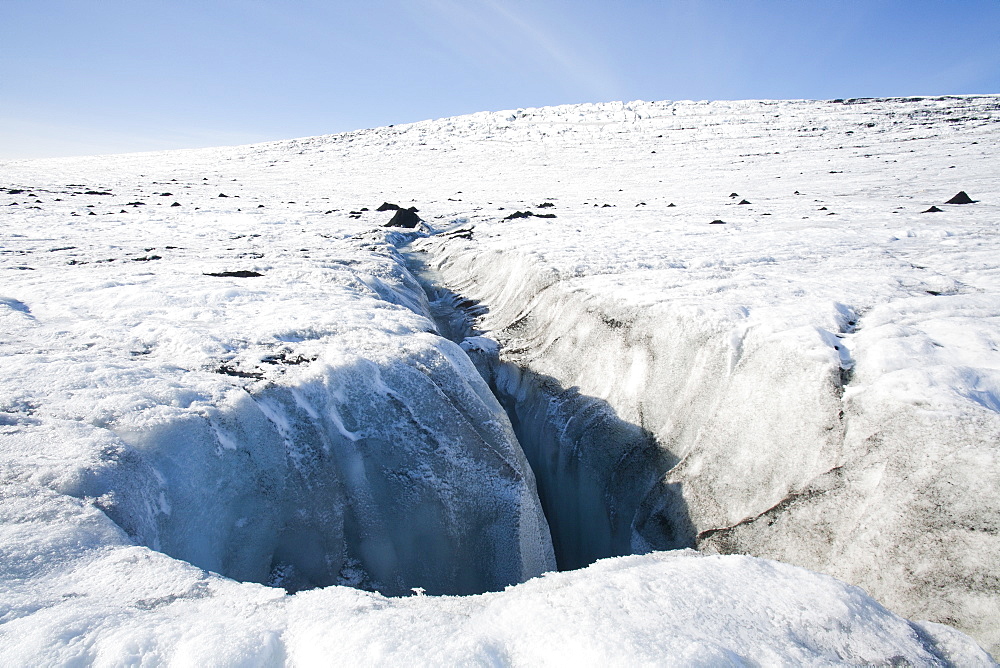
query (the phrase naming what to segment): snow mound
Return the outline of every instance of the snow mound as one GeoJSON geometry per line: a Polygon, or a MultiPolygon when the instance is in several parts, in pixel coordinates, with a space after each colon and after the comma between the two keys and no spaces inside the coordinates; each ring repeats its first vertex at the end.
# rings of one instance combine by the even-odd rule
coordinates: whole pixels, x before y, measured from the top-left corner
{"type": "Polygon", "coordinates": [[[416,665],[471,664],[511,665],[575,662],[585,665],[667,662],[686,665],[858,665],[995,666],[971,640],[946,626],[910,623],[884,609],[859,589],[795,567],[748,557],[704,557],[690,551],[604,560],[580,571],[547,575],[497,593],[468,597],[389,598],[344,587],[330,587],[288,595],[279,589],[234,582],[141,547],[130,546],[124,534],[99,511],[72,498],[18,486],[7,486],[3,502],[3,623],[0,634],[6,660],[14,665],[84,663],[102,665],[141,661],[146,664],[281,665],[408,663],[416,665]]]}

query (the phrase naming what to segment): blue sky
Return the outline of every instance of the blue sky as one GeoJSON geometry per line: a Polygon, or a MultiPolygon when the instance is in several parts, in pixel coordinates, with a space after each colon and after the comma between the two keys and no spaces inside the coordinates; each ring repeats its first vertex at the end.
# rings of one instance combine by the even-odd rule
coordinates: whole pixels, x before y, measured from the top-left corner
{"type": "Polygon", "coordinates": [[[303,0],[0,0],[0,158],[39,157],[234,144],[321,134],[490,110],[609,100],[809,98],[984,93],[1000,93],[1000,0],[705,0],[621,1],[559,0],[370,0],[362,2],[303,0]]]}

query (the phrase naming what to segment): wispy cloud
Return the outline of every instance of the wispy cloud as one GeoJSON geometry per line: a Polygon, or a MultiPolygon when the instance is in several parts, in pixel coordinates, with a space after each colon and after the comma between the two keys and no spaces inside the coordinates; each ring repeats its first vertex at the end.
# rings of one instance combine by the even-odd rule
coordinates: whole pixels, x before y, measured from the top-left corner
{"type": "Polygon", "coordinates": [[[435,32],[438,39],[461,51],[464,56],[487,62],[494,68],[524,68],[526,59],[536,72],[563,84],[564,88],[577,89],[583,94],[598,99],[614,99],[619,96],[620,86],[605,64],[597,62],[574,42],[582,42],[585,36],[569,34],[565,28],[546,24],[518,3],[495,0],[422,0],[418,5],[427,12],[422,23],[432,22],[437,25],[435,32]]]}

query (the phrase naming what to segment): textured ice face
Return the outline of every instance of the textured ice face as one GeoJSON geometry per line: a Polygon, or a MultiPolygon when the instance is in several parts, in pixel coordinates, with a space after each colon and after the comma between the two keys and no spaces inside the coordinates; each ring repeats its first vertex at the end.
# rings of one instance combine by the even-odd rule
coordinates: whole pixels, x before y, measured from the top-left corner
{"type": "Polygon", "coordinates": [[[368,351],[337,351],[335,343],[292,384],[277,383],[230,393],[222,402],[189,410],[162,411],[157,419],[109,426],[122,443],[116,450],[101,453],[102,463],[87,471],[77,496],[90,497],[136,541],[203,568],[243,581],[260,582],[293,590],[342,584],[398,595],[418,586],[430,593],[472,593],[500,589],[554,568],[545,520],[535,497],[533,479],[502,411],[455,345],[428,334],[418,334],[407,340],[370,338],[368,351]]]}

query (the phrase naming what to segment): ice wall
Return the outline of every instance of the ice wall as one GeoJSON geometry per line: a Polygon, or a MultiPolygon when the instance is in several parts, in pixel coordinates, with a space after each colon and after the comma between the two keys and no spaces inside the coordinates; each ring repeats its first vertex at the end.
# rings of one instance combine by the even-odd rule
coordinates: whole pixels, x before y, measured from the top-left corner
{"type": "MultiPolygon", "coordinates": [[[[995,411],[981,406],[990,389],[979,390],[979,403],[959,399],[934,411],[914,404],[906,393],[947,385],[947,378],[920,378],[915,360],[909,378],[886,381],[879,366],[888,356],[868,353],[901,342],[915,346],[918,315],[904,332],[892,328],[900,313],[869,313],[869,322],[885,326],[853,335],[858,315],[842,304],[796,310],[684,304],[635,309],[579,281],[562,280],[538,258],[518,251],[490,251],[456,240],[431,239],[419,242],[451,291],[482,303],[478,326],[499,343],[499,360],[483,364],[509,409],[537,475],[561,564],[637,549],[696,545],[706,551],[739,552],[778,558],[856,582],[903,614],[953,623],[992,644],[997,637],[998,605],[993,567],[1000,555],[996,535],[995,444],[1000,424],[995,411]],[[564,553],[571,540],[560,534],[578,526],[610,530],[611,541],[564,553]],[[860,360],[856,366],[843,340],[849,337],[860,360]],[[609,419],[624,427],[608,430],[609,419]]],[[[967,314],[997,317],[986,299],[966,305],[967,314]]],[[[939,302],[941,318],[955,317],[954,308],[939,302]]],[[[466,347],[489,352],[491,346],[476,339],[466,347]]],[[[992,374],[977,383],[992,388],[992,374]]]]}

